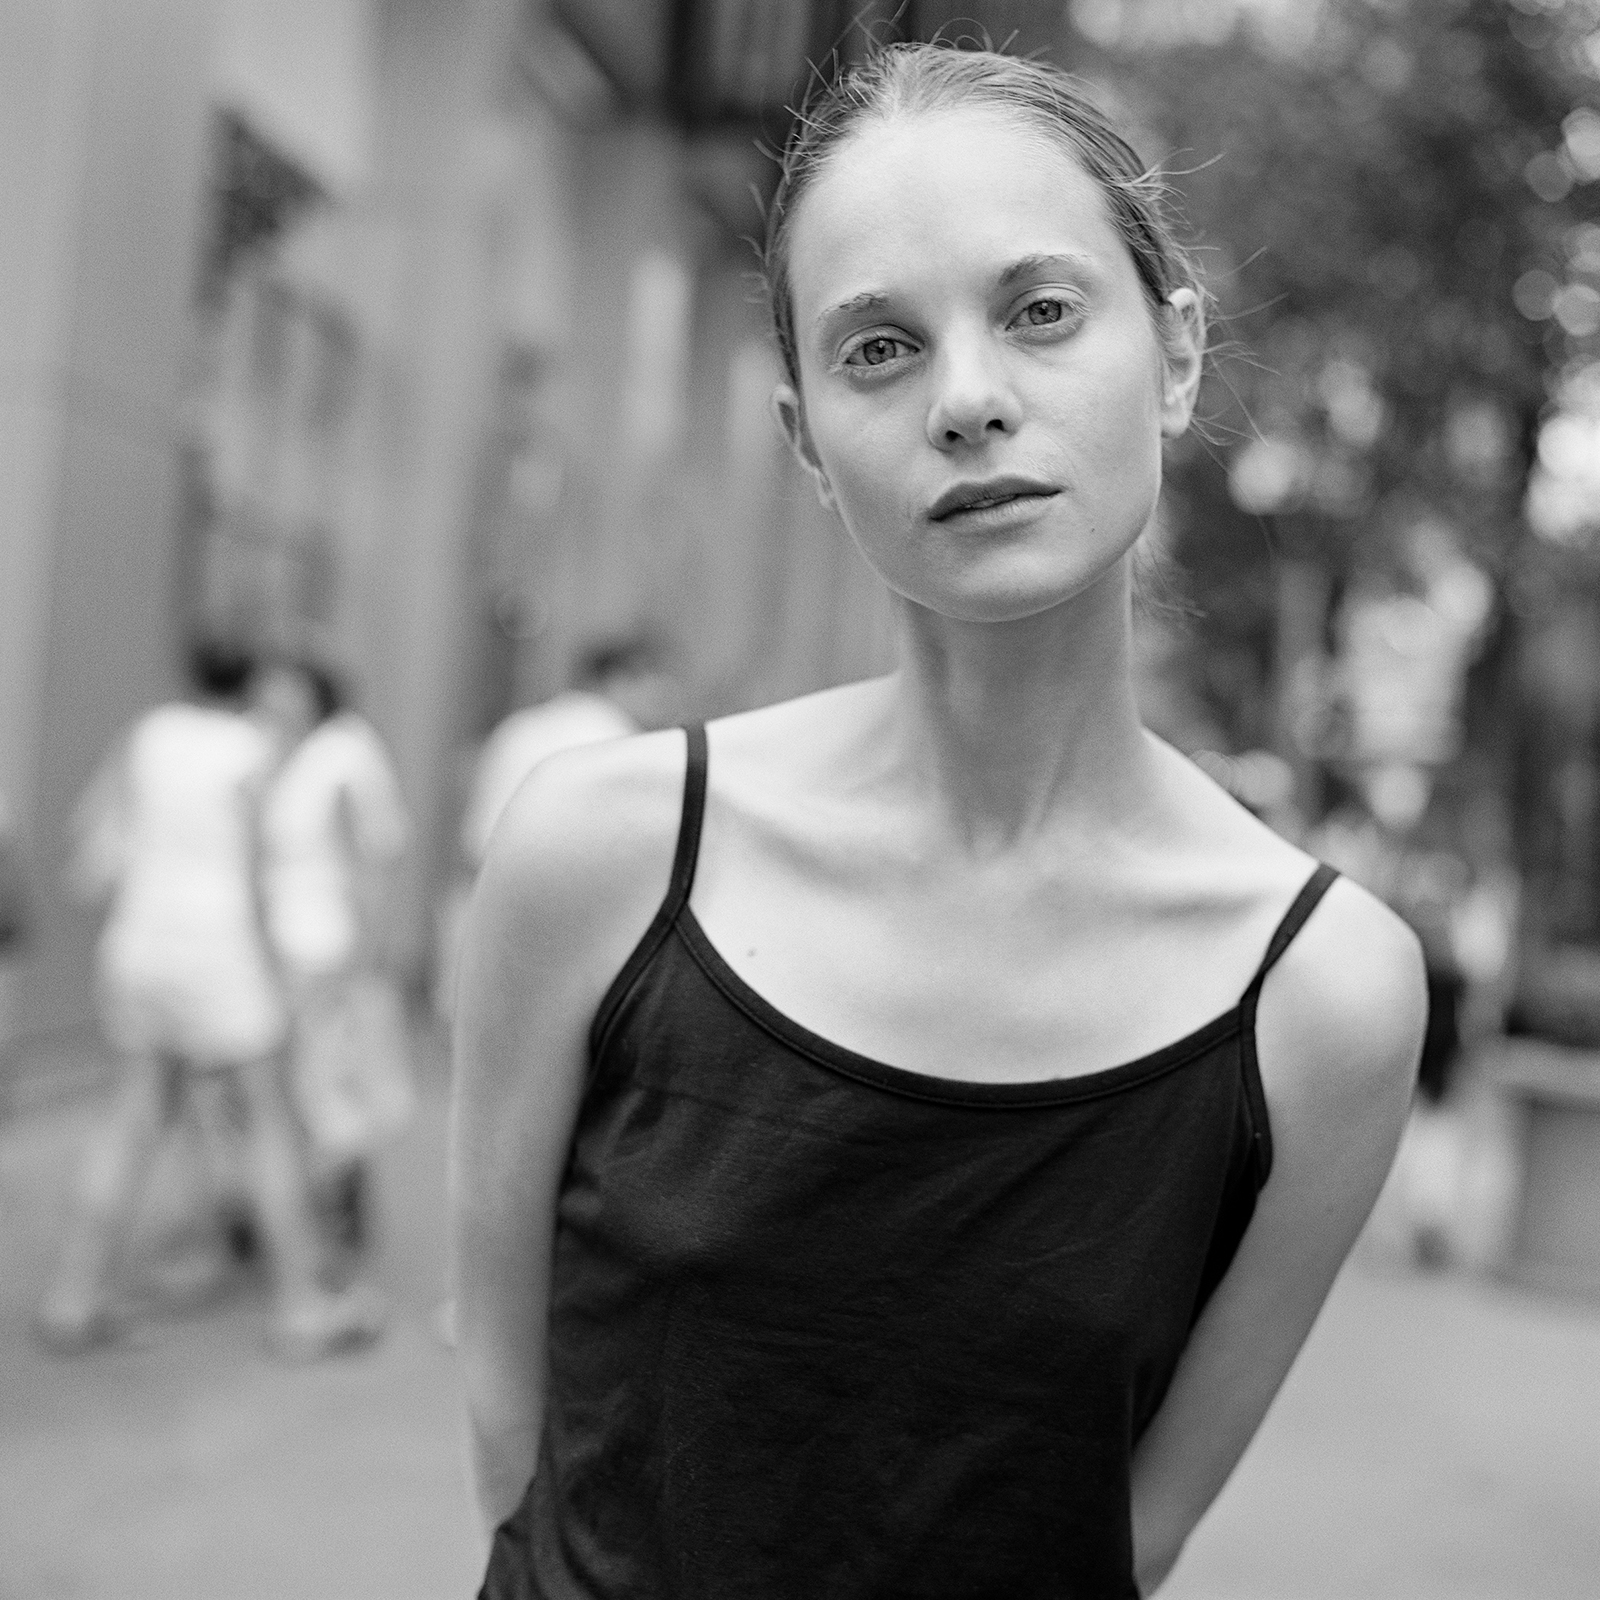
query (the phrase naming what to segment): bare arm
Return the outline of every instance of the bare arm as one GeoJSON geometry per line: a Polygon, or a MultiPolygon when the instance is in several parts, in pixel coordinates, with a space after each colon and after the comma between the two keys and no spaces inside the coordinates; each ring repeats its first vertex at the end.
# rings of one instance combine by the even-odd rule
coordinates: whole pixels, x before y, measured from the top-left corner
{"type": "Polygon", "coordinates": [[[339,786],[334,824],[350,875],[362,962],[380,970],[393,964],[393,953],[388,935],[412,831],[397,772],[378,734],[365,720],[346,712],[342,725],[355,757],[339,786]]]}
{"type": "Polygon", "coordinates": [[[1185,1541],[1242,1456],[1302,1346],[1388,1172],[1409,1105],[1425,1015],[1421,954],[1409,930],[1365,892],[1344,881],[1336,885],[1264,986],[1256,1035],[1275,1149],[1273,1170],[1237,1257],[1194,1331],[1165,1400],[1136,1451],[1133,1475],[1134,1540],[1141,1593],[1151,1595],[1174,1566],[1185,1541]]]}
{"type": "Polygon", "coordinates": [[[346,868],[356,929],[355,965],[363,969],[383,971],[391,964],[386,935],[391,925],[390,912],[395,902],[401,858],[398,854],[374,854],[365,847],[358,816],[358,801],[348,782],[340,784],[335,801],[333,824],[340,854],[346,868]]]}
{"type": "Polygon", "coordinates": [[[280,970],[281,963],[272,934],[267,876],[269,856],[264,816],[269,775],[260,774],[245,781],[240,787],[239,798],[245,842],[246,866],[252,921],[263,955],[274,970],[280,970]]]}
{"type": "Polygon", "coordinates": [[[590,1024],[610,982],[648,925],[667,888],[682,783],[683,740],[668,733],[572,753],[547,763],[521,790],[498,827],[468,915],[456,1023],[451,1175],[457,1332],[470,1418],[479,1507],[490,1532],[517,1508],[535,1468],[543,1398],[546,1323],[559,1184],[580,1106],[590,1024]]]}

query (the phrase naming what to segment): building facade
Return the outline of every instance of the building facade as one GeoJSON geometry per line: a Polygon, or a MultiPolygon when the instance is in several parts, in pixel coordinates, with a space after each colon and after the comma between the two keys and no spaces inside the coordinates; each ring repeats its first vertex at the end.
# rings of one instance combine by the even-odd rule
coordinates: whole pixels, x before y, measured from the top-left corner
{"type": "Polygon", "coordinates": [[[94,767],[139,712],[179,691],[182,644],[198,630],[227,629],[266,646],[311,650],[342,669],[395,753],[420,830],[394,953],[407,971],[425,968],[435,892],[451,868],[464,759],[499,714],[563,686],[575,651],[597,634],[647,628],[673,650],[687,714],[714,714],[861,675],[888,661],[888,611],[874,581],[789,460],[766,411],[776,372],[750,244],[765,176],[755,139],[772,134],[807,59],[839,24],[827,5],[537,3],[533,0],[21,0],[0,9],[5,229],[1,246],[0,779],[29,864],[33,913],[28,944],[0,981],[0,1044],[14,1055],[91,1017],[94,915],[62,890],[65,820],[94,767]]]}

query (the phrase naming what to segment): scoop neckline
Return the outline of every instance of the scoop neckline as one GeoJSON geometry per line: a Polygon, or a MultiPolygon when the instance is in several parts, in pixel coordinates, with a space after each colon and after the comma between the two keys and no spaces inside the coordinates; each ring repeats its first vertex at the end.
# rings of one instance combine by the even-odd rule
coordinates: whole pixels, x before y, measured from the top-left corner
{"type": "Polygon", "coordinates": [[[898,1066],[870,1057],[820,1035],[783,1012],[749,983],[724,958],[686,901],[672,918],[672,926],[703,973],[748,1018],[787,1047],[845,1077],[899,1095],[935,1103],[1016,1108],[1062,1104],[1100,1098],[1156,1080],[1221,1043],[1241,1030],[1244,998],[1179,1039],[1130,1060],[1082,1074],[1002,1083],[951,1078],[898,1066]]]}

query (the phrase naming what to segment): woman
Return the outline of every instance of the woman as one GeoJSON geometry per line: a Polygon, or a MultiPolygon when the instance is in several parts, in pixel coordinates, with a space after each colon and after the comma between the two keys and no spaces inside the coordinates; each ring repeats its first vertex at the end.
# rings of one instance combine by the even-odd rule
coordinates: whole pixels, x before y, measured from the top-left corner
{"type": "Polygon", "coordinates": [[[184,1090],[197,1079],[235,1089],[247,1113],[246,1172],[254,1205],[268,1242],[276,1292],[275,1349],[299,1360],[362,1343],[372,1331],[361,1307],[319,1284],[320,1256],[281,1058],[288,1020],[260,928],[259,833],[261,793],[272,759],[269,739],[242,712],[253,663],[234,647],[203,640],[189,654],[196,701],[158,707],[144,716],[98,774],[78,812],[74,869],[83,896],[110,901],[98,951],[99,1002],[105,1034],[124,1059],[117,1094],[85,1157],[57,1272],[37,1317],[40,1336],[63,1351],[85,1348],[117,1331],[119,1267],[125,1264],[128,1225],[184,1090]]]}
{"type": "Polygon", "coordinates": [[[410,1117],[413,1093],[406,1065],[398,996],[381,974],[378,956],[393,878],[407,846],[410,826],[390,759],[372,725],[348,709],[334,675],[313,661],[282,662],[265,675],[258,707],[277,733],[284,759],[265,797],[263,821],[266,924],[293,1012],[293,1083],[309,1139],[314,1178],[343,1242],[356,1248],[366,1241],[365,1162],[375,1148],[410,1117]]]}
{"type": "Polygon", "coordinates": [[[1405,1113],[1423,1016],[1420,964],[1413,939],[1385,908],[1272,834],[1139,723],[1129,681],[1130,553],[1158,503],[1162,443],[1188,426],[1202,361],[1201,297],[1135,154],[1051,68],[984,53],[897,45],[855,70],[800,117],[769,223],[767,270],[787,376],[773,403],[797,455],[896,599],[901,661],[895,674],[692,729],[622,741],[550,761],[512,802],[479,887],[464,965],[454,1160],[460,1333],[483,1508],[494,1532],[485,1595],[1128,1597],[1157,1587],[1260,1423],[1380,1186],[1405,1113]]]}

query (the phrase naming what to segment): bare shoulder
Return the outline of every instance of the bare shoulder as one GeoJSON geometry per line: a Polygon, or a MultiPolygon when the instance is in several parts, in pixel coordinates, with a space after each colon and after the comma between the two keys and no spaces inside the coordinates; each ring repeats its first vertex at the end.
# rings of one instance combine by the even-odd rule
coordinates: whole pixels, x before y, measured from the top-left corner
{"type": "Polygon", "coordinates": [[[1420,944],[1404,922],[1365,889],[1342,877],[1334,882],[1269,977],[1262,992],[1257,1024],[1258,1047],[1268,1099],[1340,1115],[1409,1095],[1426,1018],[1426,989],[1420,944]]]}
{"type": "Polygon", "coordinates": [[[550,955],[556,945],[581,960],[620,961],[643,932],[667,891],[681,814],[685,767],[685,741],[680,731],[671,730],[578,747],[545,760],[515,794],[494,831],[475,895],[474,919],[550,955]]]}
{"type": "MultiPolygon", "coordinates": [[[[1426,994],[1420,945],[1407,925],[1372,894],[1344,877],[1334,881],[1265,981],[1259,1006],[1257,1036],[1263,1077],[1270,1101],[1348,1109],[1349,1103],[1388,1085],[1410,1090],[1426,1014],[1426,994]]],[[[1230,881],[1257,892],[1275,918],[1315,867],[1314,859],[1266,827],[1192,763],[1163,746],[1169,776],[1189,824],[1216,860],[1226,862],[1230,881]]]]}
{"type": "Polygon", "coordinates": [[[567,868],[606,867],[623,854],[623,866],[636,865],[640,852],[647,856],[665,839],[670,852],[680,817],[685,764],[685,741],[681,731],[675,729],[583,745],[545,758],[510,800],[489,844],[488,869],[499,874],[558,873],[567,868]]]}

